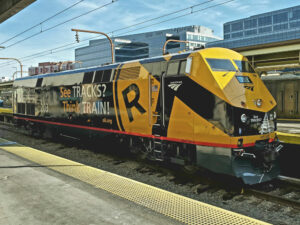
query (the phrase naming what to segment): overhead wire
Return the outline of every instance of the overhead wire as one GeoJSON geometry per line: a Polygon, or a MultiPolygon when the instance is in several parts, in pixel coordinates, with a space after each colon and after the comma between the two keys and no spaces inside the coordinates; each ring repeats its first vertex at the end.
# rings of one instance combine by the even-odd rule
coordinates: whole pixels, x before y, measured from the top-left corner
{"type": "Polygon", "coordinates": [[[226,4],[230,2],[236,1],[234,0],[229,0],[227,1],[210,6],[207,7],[202,9],[192,11],[188,13],[181,15],[168,19],[161,21],[158,22],[153,24],[138,28],[137,28],[133,30],[129,31],[119,34],[120,35],[128,34],[129,33],[146,28],[151,27],[149,26],[154,26],[159,24],[173,20],[186,16],[190,15],[194,13],[201,12],[199,11],[204,11],[211,8],[226,4]]]}
{"type": "Polygon", "coordinates": [[[170,13],[165,14],[157,17],[140,22],[123,28],[118,29],[114,31],[110,31],[113,33],[117,31],[119,31],[130,28],[136,26],[153,21],[161,18],[166,17],[171,15],[176,14],[180,12],[187,11],[185,10],[191,9],[191,10],[196,7],[206,4],[210,2],[214,1],[216,0],[207,0],[207,1],[190,6],[176,11],[174,11],[170,13]]]}
{"type": "Polygon", "coordinates": [[[7,46],[5,46],[5,49],[9,48],[22,42],[32,38],[42,33],[46,33],[44,32],[51,30],[55,28],[71,21],[77,19],[81,17],[89,14],[95,11],[105,7],[109,5],[114,3],[115,2],[119,0],[111,0],[111,2],[105,4],[98,7],[94,9],[79,15],[67,20],[57,24],[53,26],[46,29],[42,30],[27,37],[13,43],[7,46]]]}
{"type": "Polygon", "coordinates": [[[46,22],[65,12],[70,9],[74,7],[85,0],[81,0],[77,2],[62,10],[49,17],[33,26],[30,27],[23,31],[8,39],[0,43],[0,45],[2,45],[8,42],[25,33],[35,28],[40,26],[46,22]]]}
{"type": "MultiPolygon", "coordinates": [[[[127,34],[137,30],[143,29],[149,27],[166,22],[180,18],[186,16],[203,11],[207,10],[208,9],[222,5],[235,1],[236,0],[229,0],[200,9],[196,10],[192,10],[188,13],[181,15],[165,20],[152,24],[137,28],[136,29],[121,33],[120,35],[127,34]]],[[[68,47],[69,46],[77,44],[76,42],[72,42],[55,48],[30,55],[21,58],[19,58],[24,60],[22,61],[27,61],[31,59],[32,59],[32,57],[36,58],[63,51],[65,51],[71,49],[78,48],[82,46],[85,46],[85,44],[83,45],[72,47],[68,47]],[[39,55],[39,54],[43,54],[44,55],[39,55]]],[[[108,32],[108,34],[112,33],[116,33],[118,31],[123,30],[126,28],[128,28],[143,24],[153,20],[158,19],[178,13],[188,9],[192,9],[195,8],[195,5],[191,6],[180,10],[175,11],[171,13],[165,14],[161,16],[137,23],[129,26],[108,32]]],[[[101,35],[97,35],[97,36],[85,39],[82,42],[94,39],[99,37],[101,35]]],[[[208,3],[215,0],[210,0],[205,2],[208,3]]],[[[203,3],[197,4],[196,5],[202,5],[206,3],[204,2],[203,3]]],[[[0,64],[1,67],[5,64],[0,64]]]]}
{"type": "MultiPolygon", "coordinates": [[[[201,5],[203,5],[213,1],[216,1],[214,0],[208,0],[201,3],[198,3],[188,7],[186,7],[182,9],[174,11],[170,13],[165,14],[154,18],[143,21],[138,23],[121,28],[108,32],[108,34],[112,34],[117,32],[123,30],[136,26],[150,22],[158,19],[182,12],[191,9],[192,12],[192,9],[201,5]]],[[[41,53],[43,53],[47,51],[50,54],[52,54],[54,49],[55,50],[61,48],[67,47],[68,46],[78,44],[75,42],[71,42],[73,43],[66,44],[50,50],[42,51],[41,53]]],[[[95,38],[102,36],[100,35],[95,36],[97,37],[93,37],[82,40],[82,42],[94,39],[95,38]]],[[[29,55],[22,58],[19,59],[22,59],[27,58],[34,55],[29,55]]],[[[31,36],[35,36],[35,33],[34,35],[31,36]]],[[[27,38],[28,39],[32,37],[27,38]]],[[[1,63],[0,65],[1,67],[1,63]]]]}
{"type": "MultiPolygon", "coordinates": [[[[123,30],[136,26],[153,21],[161,18],[166,17],[170,15],[177,14],[177,13],[185,11],[189,9],[192,9],[201,5],[203,5],[213,1],[216,1],[214,0],[207,0],[207,1],[190,6],[179,10],[175,11],[150,19],[144,21],[131,25],[118,29],[114,30],[110,32],[108,32],[108,34],[112,34],[115,32],[123,30]]],[[[41,33],[39,32],[37,33],[32,35],[16,43],[6,47],[7,48],[19,43],[19,42],[27,40],[41,33]]],[[[84,41],[94,39],[92,38],[87,38],[89,39],[85,39],[84,41]]],[[[55,27],[51,27],[53,28],[49,28],[46,30],[52,29],[55,27]]],[[[73,42],[69,44],[77,44],[73,42]]],[[[102,35],[98,35],[97,37],[101,36],[102,35]]],[[[68,43],[67,45],[69,45],[68,43]]]]}
{"type": "MultiPolygon", "coordinates": [[[[110,34],[112,34],[122,30],[126,29],[143,24],[148,22],[172,15],[189,9],[193,10],[192,9],[201,5],[206,4],[216,0],[209,0],[204,2],[195,4],[191,6],[165,14],[154,18],[150,19],[134,24],[121,28],[120,28],[107,33],[110,34]]],[[[20,58],[21,59],[27,58],[41,53],[41,54],[45,52],[49,52],[49,54],[52,54],[53,50],[55,50],[69,46],[77,44],[76,42],[72,42],[72,43],[65,44],[61,46],[57,47],[53,49],[42,51],[42,52],[20,58]]],[[[94,39],[101,36],[102,35],[96,35],[98,36],[88,38],[81,41],[82,42],[83,42],[94,39]]],[[[77,45],[76,48],[78,47],[77,45]]]]}

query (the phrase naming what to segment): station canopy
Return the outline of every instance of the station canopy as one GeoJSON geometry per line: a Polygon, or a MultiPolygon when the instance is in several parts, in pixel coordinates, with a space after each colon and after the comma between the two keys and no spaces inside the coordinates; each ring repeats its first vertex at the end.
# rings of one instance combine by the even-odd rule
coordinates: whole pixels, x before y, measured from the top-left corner
{"type": "Polygon", "coordinates": [[[17,13],[25,8],[32,3],[36,1],[37,0],[0,0],[0,24],[17,13]]]}

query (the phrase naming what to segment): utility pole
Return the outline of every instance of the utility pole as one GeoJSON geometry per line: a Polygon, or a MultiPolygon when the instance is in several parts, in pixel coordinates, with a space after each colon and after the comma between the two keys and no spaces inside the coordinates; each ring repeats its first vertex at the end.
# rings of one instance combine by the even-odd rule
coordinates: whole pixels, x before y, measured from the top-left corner
{"type": "Polygon", "coordinates": [[[109,40],[111,47],[112,63],[115,63],[114,54],[114,45],[112,40],[107,34],[103,32],[93,31],[85,30],[75,29],[71,29],[71,30],[76,32],[76,41],[79,42],[78,33],[79,32],[91,33],[104,35],[109,40]]]}
{"type": "Polygon", "coordinates": [[[23,70],[23,66],[20,60],[16,58],[4,58],[0,57],[0,61],[1,59],[4,60],[13,60],[17,61],[20,65],[20,68],[21,76],[22,78],[23,70]]]}
{"type": "Polygon", "coordinates": [[[177,42],[186,43],[190,43],[190,41],[178,40],[172,39],[167,40],[164,44],[163,49],[163,55],[165,55],[165,53],[166,47],[169,42],[177,42]]]}

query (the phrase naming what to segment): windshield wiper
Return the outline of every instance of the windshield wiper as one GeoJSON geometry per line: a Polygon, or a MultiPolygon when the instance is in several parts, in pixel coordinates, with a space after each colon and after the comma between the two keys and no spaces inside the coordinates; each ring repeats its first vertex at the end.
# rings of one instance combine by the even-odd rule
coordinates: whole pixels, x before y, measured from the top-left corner
{"type": "Polygon", "coordinates": [[[240,72],[237,70],[233,71],[228,71],[221,76],[225,77],[229,72],[240,72]]]}

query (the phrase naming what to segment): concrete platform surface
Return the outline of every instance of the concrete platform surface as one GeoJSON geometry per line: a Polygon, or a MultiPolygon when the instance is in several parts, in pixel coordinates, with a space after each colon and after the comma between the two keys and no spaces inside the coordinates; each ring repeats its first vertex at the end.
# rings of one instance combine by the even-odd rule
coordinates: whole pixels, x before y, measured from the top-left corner
{"type": "Polygon", "coordinates": [[[157,188],[128,178],[47,153],[6,140],[0,138],[0,213],[0,224],[109,224],[175,224],[180,222],[193,225],[204,224],[236,224],[261,225],[267,223],[236,213],[157,188]]]}
{"type": "Polygon", "coordinates": [[[182,224],[170,218],[122,198],[111,194],[101,189],[97,189],[90,185],[60,173],[54,171],[44,166],[40,166],[0,149],[0,225],[42,225],[47,224],[56,225],[71,225],[122,224],[182,224]]]}
{"type": "Polygon", "coordinates": [[[300,122],[290,121],[291,122],[287,121],[281,121],[277,123],[277,129],[279,132],[293,134],[300,134],[300,122]]]}

